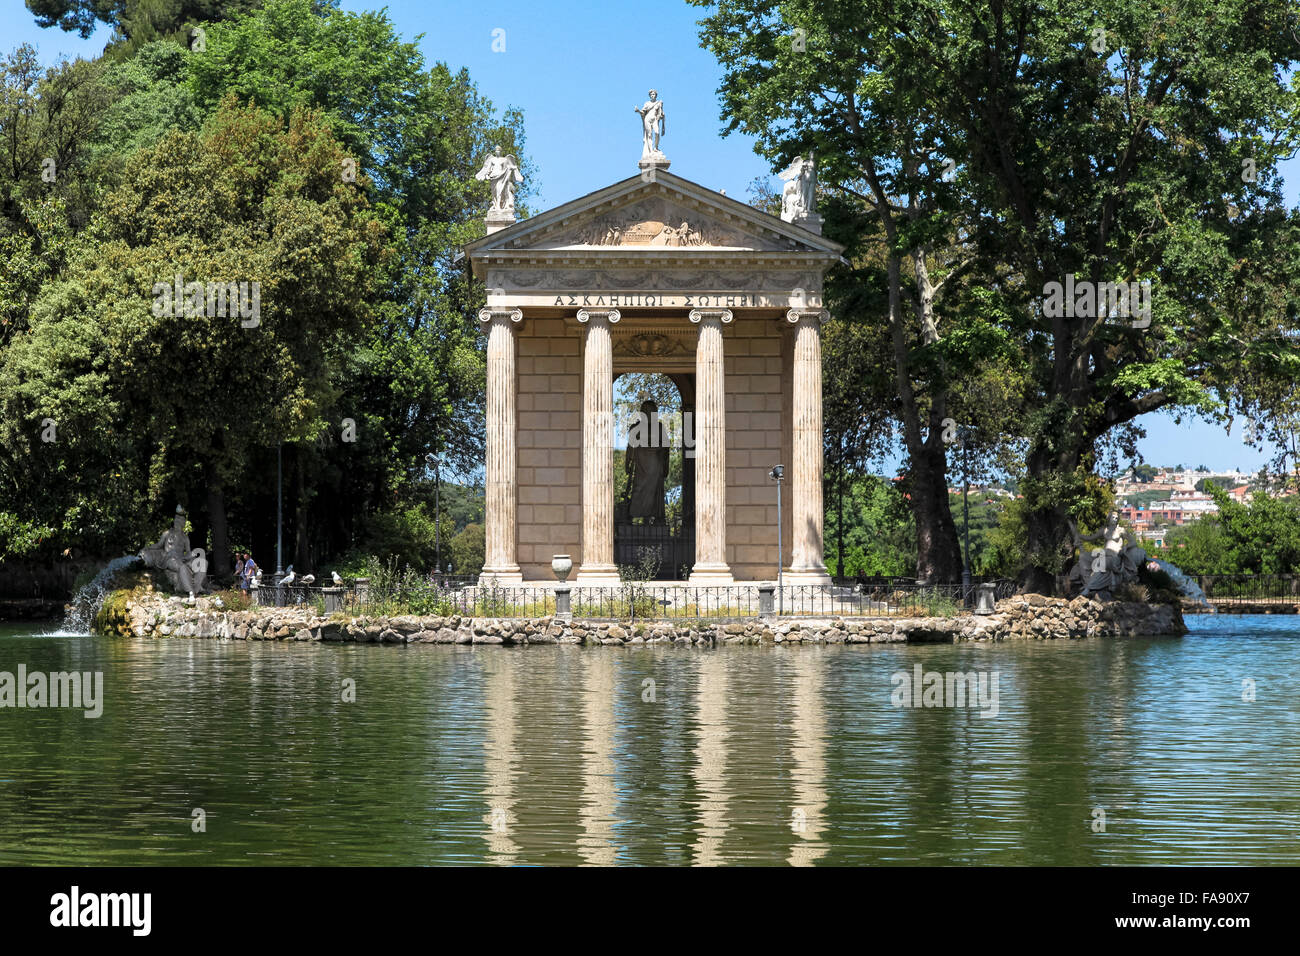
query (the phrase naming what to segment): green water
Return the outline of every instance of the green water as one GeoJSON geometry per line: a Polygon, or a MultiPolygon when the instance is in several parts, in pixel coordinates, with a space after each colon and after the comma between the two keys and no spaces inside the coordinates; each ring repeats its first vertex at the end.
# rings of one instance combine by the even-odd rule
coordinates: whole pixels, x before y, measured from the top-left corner
{"type": "Polygon", "coordinates": [[[1208,616],[1191,619],[1187,638],[946,646],[862,646],[759,648],[386,647],[42,636],[0,624],[0,671],[103,671],[105,703],[99,720],[72,709],[0,709],[0,864],[909,864],[1300,863],[1300,619],[1208,616]],[[971,709],[894,707],[892,675],[919,663],[928,671],[998,671],[999,713],[988,718],[971,709]],[[206,832],[193,832],[193,809],[206,812],[206,832]],[[1256,701],[1241,700],[1245,678],[1256,681],[1256,701]],[[342,701],[344,680],[356,681],[356,702],[342,701]],[[1105,812],[1105,832],[1094,832],[1096,809],[1105,812]]]}

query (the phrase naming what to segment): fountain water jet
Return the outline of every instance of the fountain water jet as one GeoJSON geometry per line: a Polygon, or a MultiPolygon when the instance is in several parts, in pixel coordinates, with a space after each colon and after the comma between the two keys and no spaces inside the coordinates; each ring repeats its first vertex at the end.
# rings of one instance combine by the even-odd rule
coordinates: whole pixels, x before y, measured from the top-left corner
{"type": "Polygon", "coordinates": [[[1196,602],[1214,610],[1208,601],[1205,594],[1197,582],[1192,579],[1178,567],[1166,561],[1158,559],[1149,560],[1148,566],[1154,565],[1167,574],[1173,583],[1183,595],[1196,602]]]}
{"type": "Polygon", "coordinates": [[[63,627],[59,634],[90,634],[91,625],[108,592],[112,590],[113,579],[122,571],[138,566],[142,563],[138,555],[128,555],[115,558],[97,573],[92,580],[78,590],[67,607],[63,627]]]}

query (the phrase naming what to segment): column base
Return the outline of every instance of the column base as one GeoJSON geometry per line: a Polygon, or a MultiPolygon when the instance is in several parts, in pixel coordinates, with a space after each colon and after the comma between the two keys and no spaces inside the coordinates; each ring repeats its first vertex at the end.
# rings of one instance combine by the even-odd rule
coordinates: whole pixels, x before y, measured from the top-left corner
{"type": "Polygon", "coordinates": [[[579,569],[574,582],[576,586],[599,587],[619,587],[622,583],[617,567],[611,564],[599,565],[589,565],[584,563],[579,569]]]}
{"type": "Polygon", "coordinates": [[[520,567],[515,566],[489,567],[485,566],[482,570],[479,577],[478,586],[483,587],[497,586],[501,587],[522,586],[523,578],[520,567]]]}
{"type": "Polygon", "coordinates": [[[830,586],[834,582],[826,569],[814,569],[788,569],[784,571],[782,576],[783,582],[786,586],[830,586]]]}
{"type": "Polygon", "coordinates": [[[734,585],[735,581],[729,566],[724,563],[706,565],[697,563],[693,568],[688,580],[689,584],[700,586],[723,586],[734,585]]]}

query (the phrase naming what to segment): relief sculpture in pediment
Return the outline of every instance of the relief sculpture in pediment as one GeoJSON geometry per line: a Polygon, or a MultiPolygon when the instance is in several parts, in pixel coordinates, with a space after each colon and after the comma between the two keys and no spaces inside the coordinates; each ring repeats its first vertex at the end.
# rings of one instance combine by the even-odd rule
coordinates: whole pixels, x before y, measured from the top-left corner
{"type": "Polygon", "coordinates": [[[551,241],[559,245],[688,247],[693,246],[714,246],[733,247],[751,244],[742,233],[694,211],[659,200],[647,200],[603,215],[559,234],[551,241]]]}

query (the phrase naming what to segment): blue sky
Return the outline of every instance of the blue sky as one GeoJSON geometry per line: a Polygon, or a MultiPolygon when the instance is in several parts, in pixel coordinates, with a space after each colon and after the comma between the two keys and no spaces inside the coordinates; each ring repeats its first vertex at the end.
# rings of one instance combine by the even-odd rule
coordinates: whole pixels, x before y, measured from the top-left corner
{"type": "MultiPolygon", "coordinates": [[[[717,92],[722,73],[713,57],[699,47],[695,23],[702,11],[679,0],[597,2],[500,0],[470,4],[440,0],[398,0],[385,6],[398,31],[406,40],[423,33],[420,45],[427,59],[467,68],[481,91],[499,108],[515,105],[524,111],[528,153],[537,168],[532,205],[543,210],[635,174],[641,146],[639,120],[633,110],[654,86],[665,103],[667,131],[661,146],[672,162],[672,172],[743,200],[753,179],[773,172],[753,151],[752,141],[738,134],[723,138],[717,92]],[[504,30],[504,52],[493,52],[494,30],[504,30]]],[[[1240,442],[1240,422],[1229,437],[1222,428],[1187,419],[1177,426],[1168,414],[1154,414],[1139,420],[1149,433],[1139,446],[1149,463],[1257,470],[1269,456],[1240,442]]],[[[21,0],[2,0],[0,46],[7,52],[25,41],[36,47],[45,63],[63,56],[94,56],[100,54],[111,32],[103,27],[87,40],[55,29],[41,30],[21,0]]],[[[1287,202],[1296,203],[1300,160],[1285,164],[1287,202]]],[[[375,8],[379,4],[344,0],[342,7],[356,11],[375,8]]]]}

